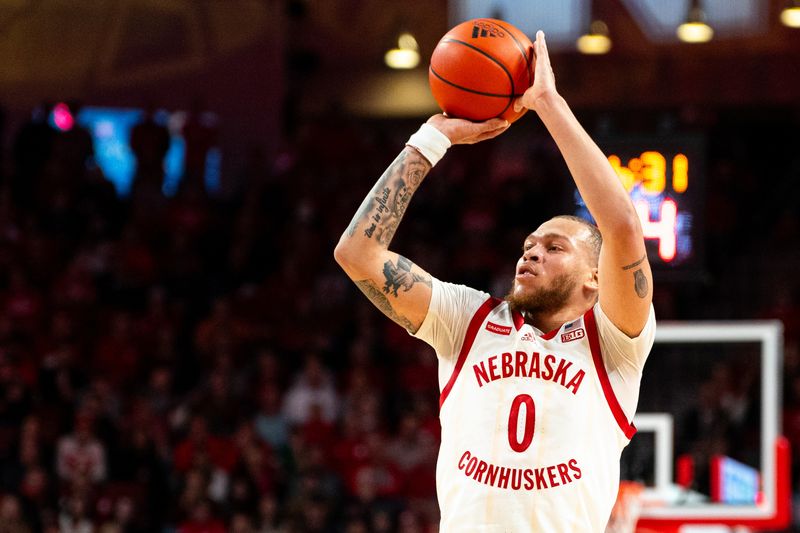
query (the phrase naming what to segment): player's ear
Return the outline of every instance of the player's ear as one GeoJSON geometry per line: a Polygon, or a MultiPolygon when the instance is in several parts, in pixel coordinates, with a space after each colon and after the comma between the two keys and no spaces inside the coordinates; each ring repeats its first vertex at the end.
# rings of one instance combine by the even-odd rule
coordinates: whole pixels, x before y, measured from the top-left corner
{"type": "Polygon", "coordinates": [[[596,267],[590,269],[588,277],[587,277],[584,285],[587,289],[595,291],[599,290],[599,269],[596,267]]]}

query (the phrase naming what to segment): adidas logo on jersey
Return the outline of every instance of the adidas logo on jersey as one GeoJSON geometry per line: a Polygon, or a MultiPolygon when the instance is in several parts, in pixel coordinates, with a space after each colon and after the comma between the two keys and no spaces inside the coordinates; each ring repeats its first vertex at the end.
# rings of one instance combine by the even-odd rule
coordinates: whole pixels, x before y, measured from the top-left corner
{"type": "Polygon", "coordinates": [[[520,339],[520,341],[523,341],[532,342],[535,340],[535,336],[530,332],[526,332],[520,339]]]}
{"type": "Polygon", "coordinates": [[[476,38],[487,37],[491,38],[500,37],[504,37],[505,33],[498,27],[482,21],[476,21],[473,26],[472,31],[472,38],[476,38]]]}

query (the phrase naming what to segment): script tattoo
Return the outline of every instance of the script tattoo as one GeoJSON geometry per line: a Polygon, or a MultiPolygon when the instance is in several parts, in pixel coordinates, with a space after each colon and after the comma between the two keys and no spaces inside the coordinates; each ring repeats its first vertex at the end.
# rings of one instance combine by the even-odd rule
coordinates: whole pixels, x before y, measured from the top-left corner
{"type": "Polygon", "coordinates": [[[419,327],[412,323],[409,319],[396,313],[387,297],[373,281],[369,280],[354,281],[356,285],[375,306],[388,317],[412,333],[416,332],[419,327]]]}
{"type": "Polygon", "coordinates": [[[348,236],[353,237],[358,227],[363,223],[364,229],[364,236],[370,239],[374,237],[380,244],[388,247],[405,212],[414,193],[430,169],[429,163],[413,149],[405,149],[391,164],[380,178],[368,197],[362,203],[347,230],[348,236]]]}
{"type": "Polygon", "coordinates": [[[372,199],[368,197],[364,199],[364,200],[357,211],[350,224],[348,228],[347,233],[350,238],[354,236],[359,223],[363,218],[365,214],[369,212],[372,208],[372,199]]]}
{"type": "Polygon", "coordinates": [[[353,237],[359,226],[363,227],[363,235],[369,239],[374,238],[379,244],[388,247],[407,208],[414,193],[430,169],[429,163],[413,149],[405,149],[386,170],[368,196],[362,203],[348,228],[348,236],[353,237]]]}
{"type": "Polygon", "coordinates": [[[430,277],[426,275],[421,275],[411,272],[412,267],[414,266],[412,262],[403,256],[398,256],[397,264],[393,265],[390,260],[384,263],[383,273],[386,281],[383,288],[384,293],[398,296],[398,289],[403,289],[404,293],[410,290],[416,282],[421,282],[431,288],[432,284],[430,277]]]}

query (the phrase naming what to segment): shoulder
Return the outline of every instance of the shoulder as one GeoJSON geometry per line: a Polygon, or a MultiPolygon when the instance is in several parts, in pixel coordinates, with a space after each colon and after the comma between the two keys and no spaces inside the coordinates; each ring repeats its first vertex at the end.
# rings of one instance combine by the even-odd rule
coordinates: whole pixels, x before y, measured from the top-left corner
{"type": "Polygon", "coordinates": [[[643,363],[650,351],[654,342],[656,330],[656,322],[654,309],[651,303],[647,320],[641,332],[636,337],[631,337],[619,329],[604,312],[601,305],[597,303],[592,309],[597,328],[597,331],[604,354],[614,356],[618,355],[624,359],[632,362],[636,361],[643,363]]]}
{"type": "Polygon", "coordinates": [[[432,278],[432,296],[431,307],[433,308],[434,302],[439,306],[450,306],[455,313],[471,315],[487,301],[492,298],[489,294],[464,285],[447,282],[432,278]]]}
{"type": "Polygon", "coordinates": [[[598,332],[602,335],[609,335],[626,339],[633,341],[648,336],[654,336],[656,326],[655,313],[652,303],[650,306],[647,320],[641,332],[636,336],[631,337],[619,329],[605,313],[599,301],[591,309],[598,327],[598,332]]]}

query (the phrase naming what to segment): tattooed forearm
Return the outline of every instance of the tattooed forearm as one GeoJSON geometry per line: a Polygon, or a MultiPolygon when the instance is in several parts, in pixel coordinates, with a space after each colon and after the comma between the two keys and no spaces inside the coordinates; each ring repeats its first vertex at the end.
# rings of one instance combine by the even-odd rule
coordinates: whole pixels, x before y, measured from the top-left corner
{"type": "Polygon", "coordinates": [[[430,169],[430,164],[414,150],[407,147],[386,170],[362,204],[351,222],[347,232],[349,237],[354,237],[361,226],[364,238],[375,240],[380,245],[388,247],[407,208],[414,193],[430,169]]]}
{"type": "Polygon", "coordinates": [[[409,291],[416,282],[420,282],[432,288],[431,278],[428,274],[422,275],[411,272],[412,267],[414,266],[413,262],[402,256],[398,256],[397,265],[393,265],[390,260],[385,262],[383,272],[386,281],[383,288],[384,293],[398,296],[398,289],[402,288],[404,292],[409,291]]]}
{"type": "Polygon", "coordinates": [[[348,228],[347,233],[348,237],[353,237],[355,234],[358,226],[364,216],[364,214],[369,212],[372,208],[372,198],[368,196],[364,200],[357,211],[350,224],[348,228]]]}
{"type": "Polygon", "coordinates": [[[643,263],[646,258],[646,253],[645,255],[644,255],[637,261],[621,268],[624,270],[629,270],[643,263]]]}
{"type": "Polygon", "coordinates": [[[414,324],[407,318],[396,313],[387,297],[373,281],[369,280],[354,281],[357,286],[376,307],[388,317],[412,333],[416,332],[419,326],[414,324]]]}

